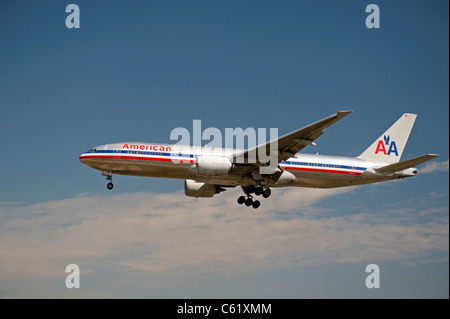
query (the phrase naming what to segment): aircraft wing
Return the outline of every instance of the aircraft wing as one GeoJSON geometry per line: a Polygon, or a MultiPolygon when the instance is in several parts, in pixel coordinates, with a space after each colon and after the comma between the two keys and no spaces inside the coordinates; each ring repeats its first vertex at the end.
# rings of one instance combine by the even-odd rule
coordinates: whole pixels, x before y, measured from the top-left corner
{"type": "Polygon", "coordinates": [[[404,170],[420,164],[430,160],[439,156],[440,155],[432,154],[427,154],[429,155],[425,155],[411,159],[384,166],[376,169],[377,171],[382,172],[394,172],[404,170]]]}
{"type": "MultiPolygon", "coordinates": [[[[277,139],[278,145],[278,163],[293,156],[307,145],[315,145],[314,140],[323,134],[325,129],[353,111],[340,111],[335,114],[310,125],[287,134],[277,139]]],[[[238,154],[235,154],[234,158],[235,162],[241,162],[243,158],[246,164],[250,153],[251,152],[255,152],[259,148],[266,151],[266,155],[270,153],[270,144],[276,140],[274,140],[250,149],[238,154]]]]}

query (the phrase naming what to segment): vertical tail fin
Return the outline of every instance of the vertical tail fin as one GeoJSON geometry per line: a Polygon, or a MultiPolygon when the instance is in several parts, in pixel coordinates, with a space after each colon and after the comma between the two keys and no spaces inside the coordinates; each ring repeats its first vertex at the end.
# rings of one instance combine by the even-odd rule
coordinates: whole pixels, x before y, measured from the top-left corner
{"type": "Polygon", "coordinates": [[[376,163],[385,163],[390,164],[399,162],[417,116],[417,114],[405,113],[382,135],[372,143],[372,145],[368,148],[359,156],[357,158],[376,163]]]}

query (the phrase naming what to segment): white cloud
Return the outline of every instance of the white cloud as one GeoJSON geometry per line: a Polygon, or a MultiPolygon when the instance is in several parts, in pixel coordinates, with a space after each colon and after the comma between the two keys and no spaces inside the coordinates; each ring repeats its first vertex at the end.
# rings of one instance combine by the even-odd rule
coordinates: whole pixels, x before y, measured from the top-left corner
{"type": "Polygon", "coordinates": [[[419,173],[423,174],[428,173],[438,172],[443,171],[449,171],[449,159],[445,160],[447,161],[440,161],[442,162],[436,161],[428,162],[430,163],[426,164],[422,169],[419,169],[419,173]]]}
{"type": "Polygon", "coordinates": [[[78,264],[86,276],[95,274],[104,269],[132,274],[167,275],[185,280],[189,274],[208,274],[235,275],[270,269],[288,268],[303,265],[315,265],[331,263],[352,263],[379,260],[418,258],[432,253],[448,251],[448,206],[437,211],[438,217],[426,221],[422,221],[423,214],[419,211],[410,210],[407,214],[351,214],[341,209],[332,214],[333,209],[311,206],[325,198],[350,192],[350,188],[327,190],[301,189],[274,189],[272,197],[263,201],[258,210],[236,204],[239,190],[230,190],[211,199],[196,199],[185,197],[181,191],[171,194],[137,193],[133,194],[85,196],[27,206],[2,207],[0,216],[0,271],[3,278],[19,278],[24,276],[49,278],[62,275],[66,265],[72,263],[78,264]]]}

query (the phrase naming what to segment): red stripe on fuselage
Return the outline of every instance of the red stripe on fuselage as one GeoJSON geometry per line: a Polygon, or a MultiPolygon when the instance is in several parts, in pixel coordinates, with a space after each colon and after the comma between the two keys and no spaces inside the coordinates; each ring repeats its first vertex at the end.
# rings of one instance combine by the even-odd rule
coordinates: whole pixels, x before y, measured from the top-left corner
{"type": "Polygon", "coordinates": [[[289,170],[307,171],[314,172],[334,173],[341,174],[356,175],[360,175],[363,173],[358,172],[348,171],[338,170],[334,170],[318,168],[317,168],[295,167],[283,165],[281,165],[284,169],[289,170]]]}
{"type": "Polygon", "coordinates": [[[195,163],[195,161],[193,160],[177,159],[176,157],[172,158],[156,158],[152,157],[132,156],[124,156],[98,155],[83,155],[78,159],[118,159],[116,160],[129,159],[139,160],[156,161],[170,162],[179,163],[177,162],[186,163],[195,163]]]}
{"type": "MultiPolygon", "coordinates": [[[[137,156],[122,156],[100,155],[81,155],[79,159],[111,159],[124,160],[128,159],[141,160],[154,161],[171,162],[178,163],[176,162],[187,163],[195,163],[195,160],[189,160],[173,158],[160,158],[137,156]]],[[[363,173],[358,172],[339,170],[335,170],[319,168],[296,167],[285,165],[280,166],[287,170],[307,171],[312,172],[332,173],[339,174],[356,175],[360,175],[363,173]]]]}

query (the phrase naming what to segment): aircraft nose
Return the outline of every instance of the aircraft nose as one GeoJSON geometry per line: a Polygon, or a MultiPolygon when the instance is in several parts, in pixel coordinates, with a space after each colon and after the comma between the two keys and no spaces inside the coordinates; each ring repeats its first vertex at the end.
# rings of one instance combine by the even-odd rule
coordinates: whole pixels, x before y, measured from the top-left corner
{"type": "Polygon", "coordinates": [[[96,148],[92,148],[85,152],[80,155],[79,158],[80,162],[86,165],[89,165],[85,163],[87,162],[88,164],[89,159],[92,158],[91,154],[97,152],[97,148],[95,147],[96,148]]]}

